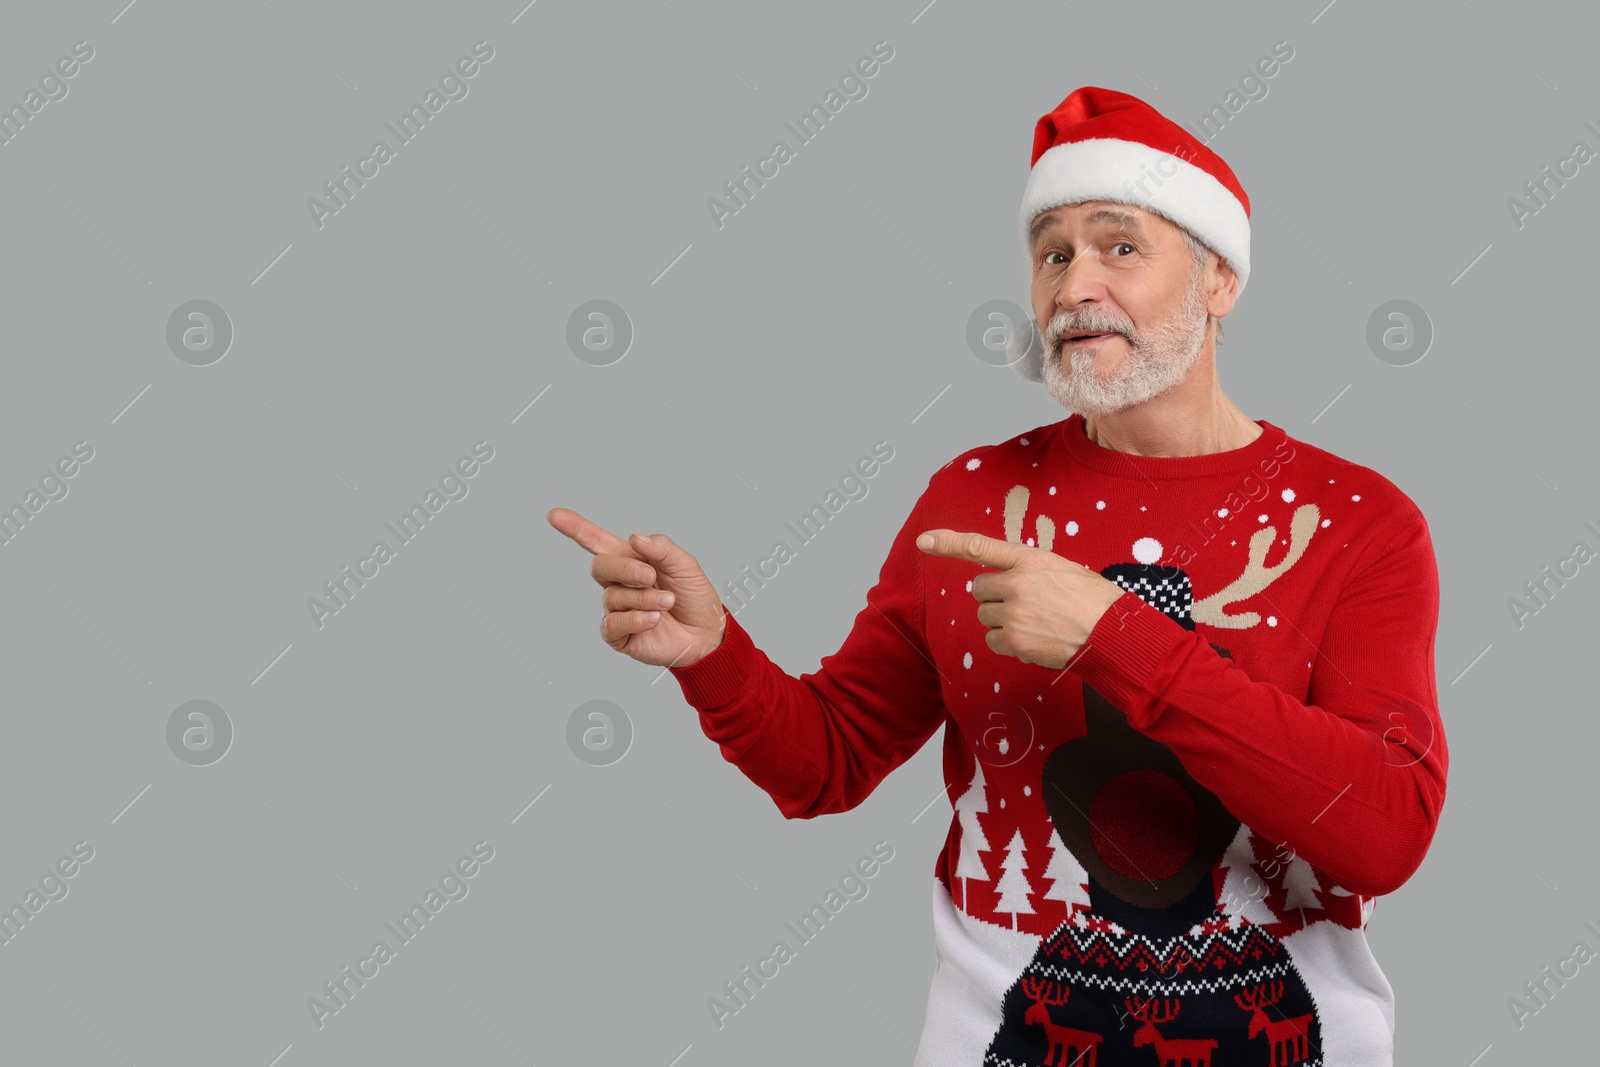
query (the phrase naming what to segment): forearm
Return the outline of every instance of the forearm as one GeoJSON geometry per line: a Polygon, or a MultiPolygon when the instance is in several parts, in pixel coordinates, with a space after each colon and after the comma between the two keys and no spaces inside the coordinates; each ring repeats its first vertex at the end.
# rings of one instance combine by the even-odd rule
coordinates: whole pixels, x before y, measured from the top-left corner
{"type": "MultiPolygon", "coordinates": [[[[852,654],[866,646],[862,619],[840,653],[826,659],[817,673],[793,677],[771,662],[729,612],[723,642],[711,654],[690,667],[673,669],[689,703],[697,708],[703,733],[718,744],[723,756],[770,796],[785,818],[806,818],[848,810],[860,804],[885,777],[914,753],[942,723],[942,703],[934,715],[925,701],[891,704],[863,684],[866,677],[855,664],[867,665],[874,657],[852,654]]],[[[896,673],[910,668],[886,662],[876,672],[877,683],[894,685],[896,673]]],[[[909,698],[927,684],[906,676],[909,698]]]]}
{"type": "MultiPolygon", "coordinates": [[[[1104,615],[1069,667],[1128,716],[1130,725],[1171,748],[1198,783],[1214,791],[1233,814],[1263,837],[1286,844],[1346,889],[1365,895],[1385,894],[1402,884],[1419,865],[1431,841],[1444,795],[1444,750],[1432,680],[1433,657],[1375,679],[1369,671],[1348,676],[1349,699],[1318,706],[1301,703],[1276,686],[1251,679],[1242,668],[1216,652],[1209,642],[1128,593],[1104,615]]],[[[1354,664],[1320,663],[1337,687],[1341,665],[1354,672],[1354,664]]]]}

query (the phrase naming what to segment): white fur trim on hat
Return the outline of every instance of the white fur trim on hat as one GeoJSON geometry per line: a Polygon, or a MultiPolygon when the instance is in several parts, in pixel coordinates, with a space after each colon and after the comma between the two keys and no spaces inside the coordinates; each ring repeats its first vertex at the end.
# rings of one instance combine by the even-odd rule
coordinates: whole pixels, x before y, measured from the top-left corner
{"type": "Polygon", "coordinates": [[[1175,155],[1132,141],[1104,137],[1056,145],[1043,152],[1029,173],[1020,210],[1020,234],[1026,257],[1029,253],[1027,233],[1036,214],[1066,204],[1092,200],[1120,201],[1146,207],[1185,227],[1226,261],[1239,277],[1238,294],[1242,294],[1250,272],[1250,224],[1242,203],[1230,190],[1209,173],[1175,155]]]}

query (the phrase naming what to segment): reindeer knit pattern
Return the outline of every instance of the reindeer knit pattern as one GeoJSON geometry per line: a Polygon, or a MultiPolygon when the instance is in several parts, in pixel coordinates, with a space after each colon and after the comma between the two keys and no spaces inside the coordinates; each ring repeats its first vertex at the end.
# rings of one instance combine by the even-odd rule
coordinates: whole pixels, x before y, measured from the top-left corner
{"type": "Polygon", "coordinates": [[[931,880],[936,965],[918,1051],[920,1067],[1288,1067],[1392,1067],[1395,998],[1365,939],[1375,899],[1400,887],[1424,860],[1444,798],[1448,758],[1434,678],[1439,582],[1430,531],[1417,505],[1379,473],[1292,438],[1271,422],[1243,448],[1190,457],[1142,457],[1095,445],[1075,413],[1000,443],[972,448],[935,471],[899,532],[847,638],[814,672],[792,677],[771,661],[729,612],[723,643],[700,661],[672,671],[707,737],[791,819],[851,810],[944,726],[942,769],[953,816],[931,880]],[[991,568],[918,550],[916,535],[940,527],[1042,548],[1092,568],[1125,590],[1063,670],[1027,663],[989,648],[969,582],[991,568]]]}

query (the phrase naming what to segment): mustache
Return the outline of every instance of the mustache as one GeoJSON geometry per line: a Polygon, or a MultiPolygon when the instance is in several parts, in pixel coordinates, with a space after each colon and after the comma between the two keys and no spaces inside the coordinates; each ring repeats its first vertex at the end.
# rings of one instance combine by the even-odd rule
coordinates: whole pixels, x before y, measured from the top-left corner
{"type": "Polygon", "coordinates": [[[1091,311],[1076,313],[1061,312],[1051,318],[1043,334],[1046,344],[1053,348],[1068,334],[1082,331],[1112,333],[1117,333],[1132,341],[1130,324],[1091,311]]]}

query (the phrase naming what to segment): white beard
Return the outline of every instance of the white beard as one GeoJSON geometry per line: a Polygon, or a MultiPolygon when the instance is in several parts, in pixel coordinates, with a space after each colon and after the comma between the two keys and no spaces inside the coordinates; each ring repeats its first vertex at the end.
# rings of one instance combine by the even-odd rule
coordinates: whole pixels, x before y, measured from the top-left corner
{"type": "Polygon", "coordinates": [[[1108,378],[1097,373],[1094,366],[1097,357],[1091,350],[1070,350],[1070,369],[1064,370],[1060,342],[1049,342],[1052,332],[1059,337],[1061,323],[1072,318],[1064,311],[1051,320],[1055,327],[1040,332],[1046,349],[1041,370],[1045,389],[1067,410],[1088,415],[1103,415],[1136,405],[1161,394],[1183,381],[1201,353],[1208,317],[1201,291],[1202,272],[1196,271],[1181,308],[1169,319],[1136,335],[1119,370],[1108,378]]]}

